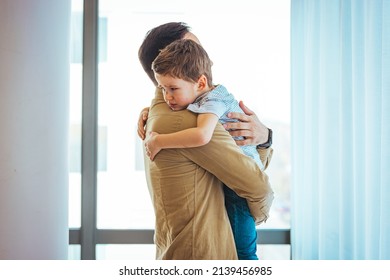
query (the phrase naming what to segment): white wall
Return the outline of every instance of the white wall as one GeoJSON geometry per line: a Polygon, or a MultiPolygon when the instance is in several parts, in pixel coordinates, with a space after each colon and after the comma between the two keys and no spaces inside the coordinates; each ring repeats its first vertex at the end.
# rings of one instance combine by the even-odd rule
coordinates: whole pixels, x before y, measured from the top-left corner
{"type": "Polygon", "coordinates": [[[68,133],[69,43],[70,0],[53,1],[49,0],[0,0],[0,259],[67,259],[68,243],[68,172],[67,149],[68,133]]]}

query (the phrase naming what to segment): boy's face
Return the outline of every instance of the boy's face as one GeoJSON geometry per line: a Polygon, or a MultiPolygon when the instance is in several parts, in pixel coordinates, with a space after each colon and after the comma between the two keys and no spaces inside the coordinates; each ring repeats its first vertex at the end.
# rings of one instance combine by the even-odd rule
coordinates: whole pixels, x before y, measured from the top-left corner
{"type": "Polygon", "coordinates": [[[199,88],[199,83],[189,82],[182,79],[171,77],[173,76],[166,76],[160,75],[156,73],[155,77],[158,83],[158,87],[162,89],[163,93],[164,99],[169,106],[173,110],[181,110],[186,109],[189,104],[193,103],[200,93],[199,88]]]}

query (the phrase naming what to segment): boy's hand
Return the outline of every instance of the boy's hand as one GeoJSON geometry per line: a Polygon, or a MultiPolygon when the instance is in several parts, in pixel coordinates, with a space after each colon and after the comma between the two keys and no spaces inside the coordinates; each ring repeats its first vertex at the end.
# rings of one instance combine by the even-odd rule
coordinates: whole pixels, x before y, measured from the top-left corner
{"type": "Polygon", "coordinates": [[[154,158],[161,149],[161,148],[157,146],[156,136],[157,138],[158,133],[154,132],[149,132],[145,140],[144,141],[145,148],[147,156],[148,156],[153,162],[154,158]]]}
{"type": "Polygon", "coordinates": [[[149,109],[149,107],[147,107],[143,109],[142,110],[140,113],[138,123],[138,127],[137,131],[140,138],[143,140],[145,139],[145,126],[147,121],[149,109]]]}

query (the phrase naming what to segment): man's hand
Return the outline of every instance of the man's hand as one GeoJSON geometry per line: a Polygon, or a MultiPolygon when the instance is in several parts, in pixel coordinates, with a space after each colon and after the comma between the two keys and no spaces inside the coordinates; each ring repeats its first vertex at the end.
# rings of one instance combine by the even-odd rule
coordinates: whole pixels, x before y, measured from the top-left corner
{"type": "Polygon", "coordinates": [[[234,112],[228,113],[228,118],[236,119],[240,122],[230,122],[224,124],[225,129],[229,131],[232,136],[242,136],[246,139],[242,140],[236,140],[237,145],[241,146],[248,145],[258,145],[267,142],[269,130],[264,124],[262,124],[256,115],[253,111],[246,107],[242,101],[240,101],[239,105],[245,114],[234,112]]]}
{"type": "Polygon", "coordinates": [[[150,158],[153,162],[154,158],[161,149],[157,144],[156,138],[158,134],[159,133],[153,132],[149,132],[144,142],[146,153],[149,158],[150,158]]]}
{"type": "Polygon", "coordinates": [[[138,127],[137,131],[140,138],[143,140],[145,139],[145,128],[146,122],[148,117],[149,107],[147,107],[143,109],[142,110],[140,113],[138,123],[138,127]]]}

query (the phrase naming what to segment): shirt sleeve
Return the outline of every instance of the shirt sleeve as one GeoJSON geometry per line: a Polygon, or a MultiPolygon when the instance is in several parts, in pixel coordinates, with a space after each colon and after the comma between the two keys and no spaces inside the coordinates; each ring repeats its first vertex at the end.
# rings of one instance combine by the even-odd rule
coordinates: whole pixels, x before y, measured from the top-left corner
{"type": "Polygon", "coordinates": [[[273,149],[270,147],[268,148],[261,148],[257,149],[258,153],[259,153],[260,159],[264,167],[263,171],[264,170],[266,170],[270,163],[272,158],[273,153],[273,149]]]}
{"type": "Polygon", "coordinates": [[[211,113],[217,115],[218,118],[222,118],[221,117],[227,110],[227,106],[222,101],[215,98],[209,98],[207,97],[201,100],[201,101],[190,104],[187,108],[187,110],[188,110],[195,113],[211,113]]]}
{"type": "Polygon", "coordinates": [[[208,144],[203,146],[194,148],[180,149],[181,153],[197,164],[217,177],[221,181],[237,193],[241,197],[246,198],[252,215],[254,217],[256,224],[260,224],[268,219],[271,206],[274,198],[267,174],[261,170],[253,159],[243,154],[241,150],[234,141],[227,131],[223,128],[221,124],[217,124],[215,131],[211,140],[208,144]]]}

